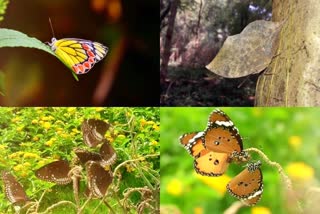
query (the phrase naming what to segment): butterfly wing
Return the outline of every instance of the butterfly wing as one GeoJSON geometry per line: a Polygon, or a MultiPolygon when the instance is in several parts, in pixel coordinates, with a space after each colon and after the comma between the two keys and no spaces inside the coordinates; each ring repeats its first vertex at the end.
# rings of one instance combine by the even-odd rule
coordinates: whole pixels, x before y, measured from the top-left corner
{"type": "Polygon", "coordinates": [[[116,160],[117,156],[115,151],[113,147],[106,141],[102,144],[102,145],[100,149],[100,154],[102,158],[102,161],[100,163],[102,167],[105,167],[113,164],[116,160]]]}
{"type": "Polygon", "coordinates": [[[74,38],[66,38],[58,40],[53,38],[51,43],[49,44],[51,48],[62,62],[68,67],[73,70],[77,74],[83,74],[89,72],[93,65],[103,59],[106,55],[108,51],[107,47],[97,42],[92,42],[92,41],[74,38]]]}
{"type": "Polygon", "coordinates": [[[98,163],[93,161],[89,161],[86,163],[86,167],[88,182],[88,188],[94,197],[100,198],[104,196],[109,186],[112,182],[113,178],[111,171],[107,171],[98,163]]]}
{"type": "Polygon", "coordinates": [[[214,152],[206,149],[201,151],[199,155],[194,161],[194,167],[196,172],[202,175],[209,176],[221,176],[226,171],[228,167],[230,162],[228,154],[224,153],[220,153],[214,152]]]}
{"type": "Polygon", "coordinates": [[[243,150],[242,138],[241,137],[236,127],[232,126],[219,125],[215,123],[209,125],[205,131],[204,135],[202,136],[202,140],[204,144],[205,148],[206,148],[212,151],[226,153],[230,155],[235,151],[239,153],[243,150]]]}
{"type": "Polygon", "coordinates": [[[201,137],[203,133],[204,132],[190,132],[192,133],[187,133],[181,136],[180,139],[180,143],[189,153],[191,155],[194,157],[198,156],[201,151],[205,149],[202,143],[201,137]]]}
{"type": "Polygon", "coordinates": [[[232,126],[233,124],[233,123],[229,117],[222,111],[218,109],[214,110],[209,116],[208,121],[208,127],[211,124],[216,123],[222,125],[222,124],[226,126],[232,126]]]}
{"type": "Polygon", "coordinates": [[[2,179],[4,184],[4,188],[5,194],[9,201],[13,204],[22,204],[26,203],[29,199],[26,194],[25,191],[22,186],[10,172],[6,171],[2,171],[1,176],[2,174],[2,179]]]}
{"type": "Polygon", "coordinates": [[[100,154],[98,153],[88,151],[83,149],[78,148],[77,147],[74,151],[77,156],[82,164],[84,164],[88,161],[90,160],[95,161],[101,161],[102,159],[100,154]]]}
{"type": "Polygon", "coordinates": [[[258,161],[257,163],[251,163],[247,165],[249,166],[245,169],[235,177],[228,183],[227,188],[230,194],[237,198],[242,200],[246,203],[251,204],[255,203],[259,200],[260,200],[263,190],[263,182],[262,173],[260,168],[261,162],[258,161]]]}
{"type": "Polygon", "coordinates": [[[35,173],[36,177],[37,177],[42,180],[55,183],[59,185],[64,185],[69,183],[73,180],[68,176],[69,170],[70,172],[70,167],[68,162],[64,160],[60,160],[48,164],[38,169],[35,173]]]}
{"type": "Polygon", "coordinates": [[[110,126],[111,125],[101,120],[95,119],[86,119],[88,120],[84,120],[82,124],[81,129],[83,133],[84,142],[90,147],[94,147],[101,143],[103,141],[105,133],[109,128],[110,126]]]}

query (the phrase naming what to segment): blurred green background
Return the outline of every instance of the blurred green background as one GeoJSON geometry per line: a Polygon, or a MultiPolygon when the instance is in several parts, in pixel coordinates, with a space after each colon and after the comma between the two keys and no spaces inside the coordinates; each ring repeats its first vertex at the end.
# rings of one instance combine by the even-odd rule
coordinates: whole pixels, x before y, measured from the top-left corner
{"type": "Polygon", "coordinates": [[[101,106],[158,106],[159,89],[152,87],[159,82],[159,6],[157,1],[143,0],[128,1],[122,0],[57,0],[53,1],[49,0],[17,1],[10,0],[0,23],[0,28],[7,28],[19,31],[44,42],[51,42],[52,34],[48,19],[51,18],[56,38],[80,38],[100,42],[108,47],[109,51],[105,59],[95,65],[89,73],[79,76],[80,82],[75,81],[69,69],[56,58],[38,49],[22,48],[0,48],[0,72],[5,73],[4,90],[5,96],[0,96],[0,105],[5,106],[90,106],[94,105],[101,106]]]}
{"type": "MultiPolygon", "coordinates": [[[[319,127],[320,115],[320,109],[314,108],[220,108],[229,116],[239,130],[243,140],[244,149],[252,147],[259,149],[267,155],[271,161],[278,162],[283,168],[292,181],[295,193],[304,206],[304,200],[303,196],[310,186],[314,186],[319,175],[319,164],[320,156],[319,147],[320,131],[319,127]]],[[[161,213],[193,213],[197,214],[208,213],[222,213],[238,200],[227,193],[225,186],[228,181],[243,170],[245,164],[237,165],[232,163],[224,176],[215,178],[196,175],[193,166],[193,159],[179,143],[179,136],[188,132],[204,130],[207,124],[208,115],[216,108],[197,108],[185,107],[183,108],[161,108],[161,130],[160,134],[161,150],[161,213]]],[[[262,166],[264,189],[261,201],[254,207],[245,207],[240,209],[238,213],[281,213],[296,212],[291,210],[293,205],[287,196],[286,190],[276,169],[262,161],[262,166]]],[[[251,154],[254,161],[260,159],[256,154],[251,154]]]]}

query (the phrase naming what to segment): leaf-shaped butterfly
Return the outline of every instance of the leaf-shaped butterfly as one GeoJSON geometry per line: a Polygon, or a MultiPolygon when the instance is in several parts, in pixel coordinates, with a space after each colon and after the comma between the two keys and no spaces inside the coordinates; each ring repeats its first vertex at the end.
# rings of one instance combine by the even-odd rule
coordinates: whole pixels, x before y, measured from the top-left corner
{"type": "MultiPolygon", "coordinates": [[[[103,59],[106,55],[108,51],[107,47],[100,43],[82,39],[74,38],[66,38],[57,40],[54,36],[49,44],[52,50],[61,61],[69,68],[77,74],[84,74],[90,71],[90,70],[94,65],[96,63],[103,59]]],[[[54,35],[53,29],[50,18],[49,20],[53,35],[54,35]]]]}

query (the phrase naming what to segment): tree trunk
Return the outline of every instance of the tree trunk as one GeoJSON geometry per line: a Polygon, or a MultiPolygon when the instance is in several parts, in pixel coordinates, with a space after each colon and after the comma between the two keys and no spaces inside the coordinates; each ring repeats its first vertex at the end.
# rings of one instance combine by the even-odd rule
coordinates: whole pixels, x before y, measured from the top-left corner
{"type": "Polygon", "coordinates": [[[165,38],[164,51],[163,50],[162,61],[160,67],[160,84],[162,87],[165,83],[165,79],[167,76],[168,63],[169,61],[171,50],[171,45],[174,28],[174,26],[177,10],[180,3],[180,0],[172,0],[171,3],[170,13],[168,17],[168,25],[165,38]]]}
{"type": "Polygon", "coordinates": [[[285,20],[282,30],[279,37],[277,53],[269,67],[263,73],[259,78],[256,90],[256,106],[320,106],[320,27],[320,0],[273,0],[273,21],[281,21],[285,20]]]}

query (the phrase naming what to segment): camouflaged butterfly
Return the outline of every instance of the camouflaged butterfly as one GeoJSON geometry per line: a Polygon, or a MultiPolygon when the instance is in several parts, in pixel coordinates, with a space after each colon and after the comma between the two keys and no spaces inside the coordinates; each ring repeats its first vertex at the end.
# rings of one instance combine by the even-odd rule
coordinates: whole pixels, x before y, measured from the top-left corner
{"type": "Polygon", "coordinates": [[[248,24],[244,30],[239,34],[234,35],[227,38],[219,52],[206,68],[216,74],[228,78],[237,78],[261,72],[269,65],[275,53],[277,46],[277,39],[283,25],[283,22],[275,22],[260,20],[248,24]]]}

